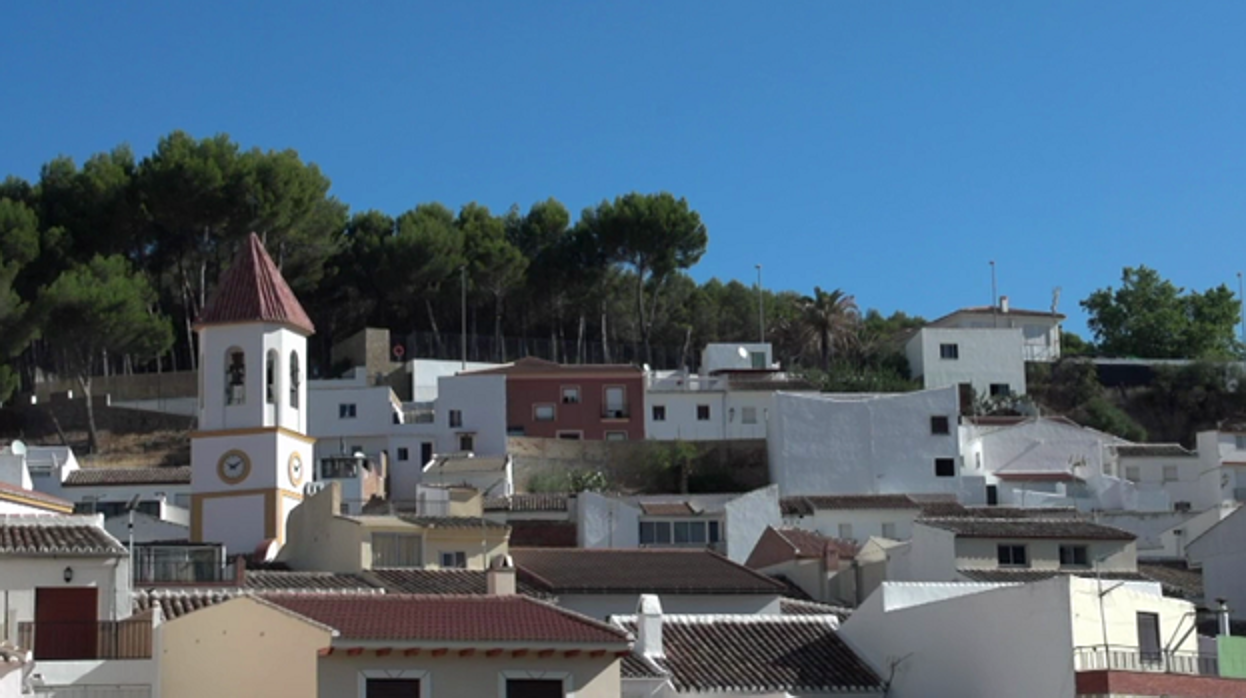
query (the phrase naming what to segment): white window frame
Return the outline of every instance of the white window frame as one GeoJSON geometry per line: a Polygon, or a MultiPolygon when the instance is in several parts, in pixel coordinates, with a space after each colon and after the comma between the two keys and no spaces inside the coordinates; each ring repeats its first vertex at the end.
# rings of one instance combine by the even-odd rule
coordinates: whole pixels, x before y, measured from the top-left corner
{"type": "Polygon", "coordinates": [[[753,406],[741,406],[741,423],[745,425],[756,425],[758,421],[757,407],[753,406]]]}
{"type": "Polygon", "coordinates": [[[1161,474],[1163,483],[1176,482],[1180,481],[1180,472],[1177,465],[1169,464],[1162,466],[1161,474]]]}
{"type": "Polygon", "coordinates": [[[582,400],[581,390],[579,385],[563,385],[560,389],[560,400],[561,404],[580,404],[582,400]],[[574,391],[574,400],[568,400],[568,393],[574,391]]]}
{"type": "Polygon", "coordinates": [[[468,569],[469,560],[466,551],[457,550],[451,551],[440,551],[438,556],[439,562],[439,566],[443,569],[468,569]],[[461,555],[463,559],[463,565],[446,565],[446,556],[456,557],[461,555]]]}
{"type": "Polygon", "coordinates": [[[532,415],[534,422],[557,422],[557,406],[553,403],[534,403],[532,415]],[[549,418],[541,417],[540,411],[547,408],[549,411],[549,418]]]}
{"type": "MultiPolygon", "coordinates": [[[[505,670],[498,673],[498,698],[506,698],[507,679],[524,680],[562,680],[564,697],[571,697],[574,692],[574,678],[572,672],[560,671],[516,670],[505,670]]],[[[421,692],[423,693],[423,683],[421,683],[421,692]]]]}
{"type": "Polygon", "coordinates": [[[413,679],[419,681],[420,691],[420,698],[431,698],[431,679],[429,670],[415,669],[369,669],[359,671],[357,685],[357,698],[366,698],[367,692],[367,680],[371,678],[376,679],[413,679]]]}

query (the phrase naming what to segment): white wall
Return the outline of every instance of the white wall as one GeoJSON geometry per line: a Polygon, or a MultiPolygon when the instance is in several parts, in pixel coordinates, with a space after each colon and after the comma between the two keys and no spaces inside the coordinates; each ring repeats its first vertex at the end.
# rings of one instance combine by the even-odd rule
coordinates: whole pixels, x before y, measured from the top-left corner
{"type": "Polygon", "coordinates": [[[852,494],[903,493],[961,493],[966,486],[958,477],[935,477],[935,458],[954,458],[957,474],[962,473],[955,422],[959,413],[956,387],[942,389],[879,395],[822,395],[776,392],[768,442],[770,477],[784,495],[837,493],[852,494]],[[947,416],[950,427],[948,435],[931,434],[931,416],[947,416]]]}
{"type": "Polygon", "coordinates": [[[1198,651],[1198,632],[1190,632],[1195,622],[1193,604],[1187,601],[1163,597],[1161,593],[1146,593],[1127,586],[1103,584],[1102,588],[1095,580],[1075,578],[1069,580],[1071,603],[1073,642],[1074,647],[1089,648],[1106,644],[1124,648],[1138,648],[1137,613],[1142,612],[1156,613],[1159,617],[1161,647],[1167,650],[1192,653],[1198,651]]]}
{"type": "Polygon", "coordinates": [[[1211,601],[1222,597],[1227,601],[1232,617],[1239,619],[1246,619],[1246,508],[1239,508],[1231,515],[1209,529],[1187,546],[1187,555],[1190,562],[1202,568],[1203,576],[1204,598],[1211,601]]]}
{"type": "Polygon", "coordinates": [[[440,378],[455,376],[461,371],[468,372],[493,368],[500,364],[477,362],[467,362],[465,368],[463,362],[431,359],[415,359],[407,363],[407,369],[411,376],[413,401],[421,403],[432,402],[439,398],[440,378]]]}
{"type": "Polygon", "coordinates": [[[1072,627],[1068,589],[1058,584],[1038,584],[1015,588],[998,585],[911,585],[888,582],[878,589],[842,624],[839,635],[884,677],[894,672],[888,696],[892,698],[926,698],[937,696],[964,698],[994,698],[1000,696],[1042,696],[1046,698],[1074,698],[1072,627]],[[902,596],[909,593],[935,599],[945,587],[963,595],[936,601],[906,603],[902,596]]]}
{"type": "Polygon", "coordinates": [[[1158,495],[1154,499],[1168,509],[1178,502],[1188,502],[1192,511],[1203,511],[1218,505],[1221,501],[1221,469],[1215,466],[1205,467],[1199,457],[1149,457],[1121,456],[1115,474],[1124,479],[1135,469],[1139,477],[1135,484],[1139,493],[1158,495]],[[1172,480],[1164,480],[1166,466],[1171,474],[1175,470],[1176,478],[1172,480]]]}
{"type": "Polygon", "coordinates": [[[785,517],[784,524],[817,532],[826,536],[840,538],[840,525],[851,526],[851,539],[862,542],[872,537],[885,537],[897,540],[907,540],[911,538],[913,523],[920,513],[920,509],[817,509],[812,517],[785,517]],[[895,527],[894,536],[884,535],[883,524],[891,524],[895,527]]]}
{"type": "Polygon", "coordinates": [[[178,512],[165,510],[184,509],[189,506],[189,497],[191,493],[191,484],[131,485],[62,486],[56,495],[74,503],[97,502],[118,502],[127,503],[137,496],[140,502],[162,501],[161,518],[177,519],[178,512]]]}
{"type": "Polygon", "coordinates": [[[22,557],[7,555],[0,557],[0,589],[7,593],[7,600],[10,613],[16,613],[17,622],[34,621],[36,588],[94,587],[99,590],[97,616],[101,620],[123,619],[131,616],[131,604],[129,590],[129,567],[127,558],[81,557],[64,558],[50,557],[22,557]],[[73,570],[72,582],[66,583],[63,576],[67,567],[73,570]]]}
{"type": "MultiPolygon", "coordinates": [[[[660,440],[713,441],[723,439],[727,429],[727,415],[724,405],[726,393],[723,389],[702,390],[658,389],[647,392],[645,399],[645,434],[647,439],[660,440]],[[708,406],[710,413],[708,420],[698,420],[697,409],[700,405],[708,406]],[[654,407],[665,407],[665,419],[660,422],[653,419],[654,407]]],[[[717,385],[723,382],[716,379],[702,379],[692,375],[689,380],[706,382],[717,385]]]]}
{"type": "Polygon", "coordinates": [[[200,368],[199,372],[200,404],[198,427],[202,431],[270,426],[279,426],[301,433],[307,433],[307,408],[308,366],[305,336],[282,325],[267,323],[245,323],[236,325],[210,325],[200,329],[200,368]],[[227,405],[225,399],[227,352],[234,347],[242,349],[246,360],[246,395],[244,404],[227,405]],[[277,353],[273,404],[267,404],[265,397],[267,353],[270,349],[277,353]],[[289,395],[291,382],[290,363],[292,351],[297,356],[300,379],[298,409],[290,405],[289,395]]]}
{"type": "Polygon", "coordinates": [[[505,375],[465,375],[440,378],[435,423],[446,431],[453,442],[439,445],[440,452],[453,452],[458,450],[457,434],[472,431],[475,435],[475,454],[485,456],[506,454],[507,443],[506,388],[505,375]],[[451,410],[461,410],[463,421],[462,427],[449,427],[449,414],[451,410]]]}
{"type": "MultiPolygon", "coordinates": [[[[584,492],[577,495],[576,514],[578,545],[583,548],[622,548],[627,549],[639,547],[639,531],[640,509],[616,498],[603,496],[592,492],[584,492]]],[[[631,611],[635,610],[634,604],[631,611]]],[[[617,611],[623,613],[629,611],[617,611]]]]}
{"type": "Polygon", "coordinates": [[[953,532],[924,525],[918,524],[913,527],[907,564],[903,570],[897,569],[889,570],[888,578],[904,581],[927,582],[952,582],[962,579],[957,572],[957,554],[956,537],[953,532]]]}
{"type": "Polygon", "coordinates": [[[1007,384],[1013,394],[1025,394],[1026,388],[1022,330],[1018,329],[966,329],[926,327],[918,331],[906,344],[905,351],[913,377],[922,379],[924,388],[931,389],[970,383],[979,394],[989,395],[990,384],[1007,384]],[[940,344],[958,344],[958,359],[941,359],[940,344]]]}
{"type": "Polygon", "coordinates": [[[388,386],[367,386],[366,377],[361,380],[324,380],[312,381],[309,386],[309,435],[321,439],[345,437],[348,442],[352,437],[383,436],[392,432],[395,414],[402,416],[401,405],[388,386]],[[341,411],[342,405],[355,405],[356,417],[343,417],[341,411]]]}
{"type": "MultiPolygon", "coordinates": [[[[135,511],[133,532],[135,543],[162,541],[189,540],[188,514],[180,524],[152,517],[135,511]]],[[[128,544],[130,532],[128,515],[119,515],[105,519],[105,530],[122,542],[128,544]]]]}
{"type": "Polygon", "coordinates": [[[932,326],[943,327],[984,328],[1014,328],[1022,330],[1024,358],[1027,361],[1054,361],[1060,358],[1061,347],[1059,317],[1052,315],[1033,315],[1002,312],[994,314],[988,312],[970,313],[957,312],[936,321],[932,326]]]}
{"type": "Polygon", "coordinates": [[[773,362],[772,346],[768,343],[711,343],[704,348],[701,355],[701,364],[698,372],[703,375],[709,375],[712,371],[723,370],[745,370],[754,368],[751,355],[759,352],[765,354],[765,363],[768,368],[773,362]],[[742,347],[745,352],[745,356],[739,355],[742,347]]]}
{"type": "Polygon", "coordinates": [[[728,501],[725,506],[725,518],[726,554],[728,558],[739,564],[744,564],[763,533],[769,527],[777,527],[781,525],[778,489],[774,484],[745,494],[728,501]]]}
{"type": "MultiPolygon", "coordinates": [[[[662,612],[673,614],[780,614],[779,595],[766,594],[659,594],[662,612]]],[[[599,620],[604,620],[611,615],[635,614],[641,594],[559,594],[557,605],[599,620]]]]}

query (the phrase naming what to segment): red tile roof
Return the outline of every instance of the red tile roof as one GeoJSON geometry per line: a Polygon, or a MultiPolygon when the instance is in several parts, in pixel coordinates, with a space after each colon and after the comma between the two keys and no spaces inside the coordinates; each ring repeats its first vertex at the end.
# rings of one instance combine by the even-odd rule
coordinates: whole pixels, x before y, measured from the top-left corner
{"type": "Polygon", "coordinates": [[[575,522],[565,521],[515,520],[509,522],[511,529],[509,545],[517,547],[538,547],[575,548],[578,544],[577,526],[575,522]]]}
{"type": "Polygon", "coordinates": [[[266,595],[265,600],[312,620],[336,629],[340,640],[388,640],[408,642],[482,643],[501,642],[512,643],[612,645],[624,650],[631,644],[628,634],[620,629],[567,610],[522,596],[434,596],[385,594],[381,595],[266,595]]]}
{"type": "Polygon", "coordinates": [[[21,556],[51,556],[72,555],[117,557],[126,555],[127,551],[117,540],[95,522],[99,520],[90,516],[65,516],[49,514],[34,514],[30,515],[0,515],[0,553],[21,556]]]}
{"type": "Polygon", "coordinates": [[[27,500],[30,506],[34,506],[44,508],[62,513],[72,513],[74,504],[70,501],[40,492],[23,488],[7,483],[0,482],[0,500],[13,501],[27,500]]]}
{"type": "Polygon", "coordinates": [[[62,486],[154,485],[163,484],[191,484],[191,466],[178,466],[172,467],[125,468],[84,468],[70,472],[62,486]]]}
{"type": "Polygon", "coordinates": [[[697,513],[687,502],[640,502],[639,506],[644,514],[652,516],[691,516],[697,513]]]}
{"type": "Polygon", "coordinates": [[[822,557],[824,550],[829,547],[841,558],[852,559],[858,551],[858,546],[850,542],[825,536],[817,532],[793,527],[783,527],[776,530],[779,535],[789,542],[792,546],[795,557],[800,558],[818,558],[822,557]]]}
{"type": "Polygon", "coordinates": [[[256,234],[252,233],[230,267],[221,277],[216,290],[198,318],[197,325],[226,324],[256,321],[284,324],[308,334],[314,333],[314,325],[287,284],[256,234]]]}

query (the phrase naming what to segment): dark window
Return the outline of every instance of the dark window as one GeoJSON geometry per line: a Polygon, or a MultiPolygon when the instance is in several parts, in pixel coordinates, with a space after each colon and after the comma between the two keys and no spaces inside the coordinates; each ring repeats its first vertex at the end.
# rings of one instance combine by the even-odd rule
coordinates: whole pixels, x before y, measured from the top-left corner
{"type": "Polygon", "coordinates": [[[669,544],[671,541],[671,526],[670,522],[656,522],[642,521],[640,524],[640,542],[642,545],[655,544],[669,544]]]}
{"type": "Polygon", "coordinates": [[[405,447],[401,447],[397,449],[397,461],[409,461],[409,449],[405,447]]]}
{"type": "Polygon", "coordinates": [[[277,355],[275,350],[269,350],[267,354],[265,378],[266,383],[265,392],[265,403],[270,404],[275,404],[275,378],[277,355]]]}
{"type": "Polygon", "coordinates": [[[1025,545],[1010,545],[1002,544],[997,546],[998,562],[1000,566],[1019,567],[1028,567],[1028,559],[1027,550],[1025,545]]]}
{"type": "Polygon", "coordinates": [[[421,442],[421,458],[420,460],[421,464],[427,464],[432,460],[433,452],[433,444],[430,442],[421,442]]]}
{"type": "Polygon", "coordinates": [[[942,359],[955,360],[959,358],[959,349],[958,344],[951,343],[940,344],[940,358],[942,359]]]}
{"type": "Polygon", "coordinates": [[[227,354],[226,370],[227,374],[226,405],[236,405],[245,403],[245,381],[246,377],[245,354],[241,349],[233,348],[227,354]]]}
{"type": "Polygon", "coordinates": [[[666,409],[664,405],[652,405],[652,413],[653,421],[665,421],[666,417],[666,409]]]}
{"type": "Polygon", "coordinates": [[[950,433],[949,419],[945,416],[931,416],[931,433],[935,435],[945,435],[950,433]]]}
{"type": "Polygon", "coordinates": [[[381,679],[367,678],[366,683],[366,698],[420,698],[420,681],[416,679],[381,679]]]}
{"type": "Polygon", "coordinates": [[[357,417],[357,408],[355,403],[341,403],[339,406],[339,419],[351,419],[357,417]]]}
{"type": "Polygon", "coordinates": [[[935,458],[935,473],[937,477],[955,477],[955,461],[951,458],[935,458]]]}
{"type": "Polygon", "coordinates": [[[463,434],[459,436],[459,451],[474,451],[474,435],[470,434],[463,434]]]}
{"type": "Polygon", "coordinates": [[[461,427],[463,422],[462,417],[462,410],[449,410],[449,427],[454,428],[461,427]]]}
{"type": "Polygon", "coordinates": [[[506,698],[564,698],[563,680],[537,679],[508,679],[506,685],[506,698]]]}
{"type": "Polygon", "coordinates": [[[1059,549],[1060,562],[1061,566],[1081,567],[1085,567],[1089,566],[1089,559],[1087,546],[1083,545],[1061,545],[1059,549]]]}
{"type": "Polygon", "coordinates": [[[1010,395],[1011,391],[1008,384],[998,383],[992,383],[989,387],[989,393],[991,397],[1006,397],[1010,395]]]}
{"type": "Polygon", "coordinates": [[[1138,641],[1139,652],[1143,661],[1155,662],[1162,659],[1162,652],[1160,638],[1159,615],[1153,613],[1137,612],[1138,641]]]}
{"type": "Polygon", "coordinates": [[[559,431],[556,435],[558,439],[565,440],[581,440],[582,434],[578,431],[559,431]]]}
{"type": "Polygon", "coordinates": [[[697,405],[696,412],[698,421],[710,421],[710,406],[702,404],[703,405],[697,405]]]}
{"type": "Polygon", "coordinates": [[[995,485],[988,485],[986,488],[986,497],[988,506],[994,506],[998,505],[998,487],[995,485]]]}
{"type": "Polygon", "coordinates": [[[457,551],[453,552],[442,552],[440,555],[440,564],[442,568],[449,568],[466,569],[467,565],[466,554],[462,551],[457,551]]]}
{"type": "Polygon", "coordinates": [[[301,382],[299,362],[297,353],[292,351],[290,357],[290,373],[291,379],[289,391],[290,407],[297,409],[300,407],[299,393],[301,382]]]}
{"type": "Polygon", "coordinates": [[[708,524],[708,535],[710,543],[716,543],[720,541],[720,537],[719,522],[715,521],[710,521],[708,524]]]}
{"type": "Polygon", "coordinates": [[[562,404],[576,404],[580,403],[580,390],[578,386],[564,386],[562,389],[562,404]]]}

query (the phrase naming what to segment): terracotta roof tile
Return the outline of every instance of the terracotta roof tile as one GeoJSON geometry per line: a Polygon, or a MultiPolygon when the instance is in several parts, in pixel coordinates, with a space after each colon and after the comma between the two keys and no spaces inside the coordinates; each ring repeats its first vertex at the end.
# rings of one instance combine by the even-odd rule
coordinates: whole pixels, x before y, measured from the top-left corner
{"type": "Polygon", "coordinates": [[[687,502],[642,502],[638,503],[644,515],[657,516],[691,516],[697,513],[687,502]]]}
{"type": "Polygon", "coordinates": [[[1201,570],[1191,569],[1183,559],[1182,561],[1159,561],[1139,562],[1137,566],[1138,572],[1149,579],[1162,585],[1165,595],[1191,600],[1202,599],[1204,595],[1203,575],[1201,570]]]}
{"type": "Polygon", "coordinates": [[[1160,444],[1130,444],[1108,445],[1114,449],[1119,456],[1126,457],[1197,457],[1197,453],[1189,450],[1179,444],[1171,443],[1164,443],[1160,444]]]}
{"type": "Polygon", "coordinates": [[[1073,519],[997,519],[957,517],[953,518],[931,518],[917,519],[918,523],[952,532],[963,538],[1055,539],[1084,540],[1112,540],[1131,541],[1136,539],[1135,534],[1107,525],[1073,519]]]}
{"type": "Polygon", "coordinates": [[[564,512],[569,510],[569,503],[570,495],[550,493],[530,493],[486,498],[484,505],[484,511],[539,512],[564,512]]]}
{"type": "Polygon", "coordinates": [[[71,513],[74,506],[73,502],[41,492],[34,490],[30,490],[7,483],[0,482],[0,500],[24,499],[33,501],[48,508],[66,513],[71,513]]]}
{"type": "Polygon", "coordinates": [[[555,594],[572,593],[599,594],[663,593],[704,594],[781,594],[784,586],[769,577],[737,564],[716,553],[706,550],[511,548],[511,552],[521,579],[529,581],[533,586],[555,594]]]}
{"type": "MultiPolygon", "coordinates": [[[[880,678],[835,632],[836,620],[825,616],[690,616],[668,615],[663,617],[662,631],[664,656],[649,659],[668,673],[676,690],[682,693],[790,693],[799,694],[879,691],[883,687],[880,678]]],[[[616,618],[616,623],[630,632],[637,630],[634,617],[616,618]]]]}
{"type": "Polygon", "coordinates": [[[120,543],[97,524],[97,517],[42,515],[0,515],[0,554],[24,556],[63,555],[104,556],[113,557],[123,556],[128,552],[120,543]]]}
{"type": "MultiPolygon", "coordinates": [[[[1019,570],[1003,569],[987,570],[961,569],[957,572],[969,581],[980,582],[1009,583],[1026,583],[1045,580],[1062,575],[1067,575],[1085,578],[1094,579],[1096,574],[1092,571],[1046,570],[1019,570]]],[[[1103,580],[1122,581],[1152,581],[1143,574],[1136,572],[1103,572],[1101,576],[1103,580]]]]}
{"type": "Polygon", "coordinates": [[[244,573],[244,587],[253,590],[310,590],[343,591],[359,590],[370,591],[377,590],[380,586],[357,574],[322,572],[290,571],[256,570],[247,569],[244,573]]]}
{"type": "Polygon", "coordinates": [[[867,495],[817,495],[784,497],[779,501],[784,514],[806,516],[818,510],[864,509],[920,509],[922,505],[906,494],[869,494],[867,495]]]}
{"type": "MultiPolygon", "coordinates": [[[[395,568],[376,568],[363,574],[390,593],[432,595],[484,595],[488,593],[487,572],[482,570],[395,568]]],[[[536,598],[549,599],[550,595],[520,580],[516,580],[516,589],[518,593],[536,598]]]]}
{"type": "Polygon", "coordinates": [[[792,545],[795,557],[800,558],[821,558],[824,550],[829,546],[841,559],[853,559],[860,548],[851,542],[825,536],[817,532],[794,527],[783,527],[775,530],[792,545]]]}
{"type": "Polygon", "coordinates": [[[266,251],[258,236],[252,232],[231,265],[220,278],[218,286],[197,320],[197,325],[225,324],[256,321],[284,324],[308,334],[314,333],[314,325],[266,251]]]}
{"type": "Polygon", "coordinates": [[[229,590],[153,591],[136,591],[133,595],[133,608],[135,612],[146,611],[158,607],[166,620],[171,620],[192,612],[212,606],[244,594],[241,590],[231,589],[229,590]]]}
{"type": "Polygon", "coordinates": [[[443,596],[386,594],[382,595],[266,595],[264,600],[337,630],[341,640],[388,640],[414,642],[482,643],[487,642],[527,642],[543,644],[571,644],[610,645],[626,649],[630,644],[630,637],[619,629],[566,610],[522,596],[443,596]]]}
{"type": "Polygon", "coordinates": [[[189,485],[191,481],[191,466],[186,466],[173,467],[131,468],[84,468],[70,472],[63,483],[66,487],[79,486],[136,485],[182,484],[189,485]]]}

